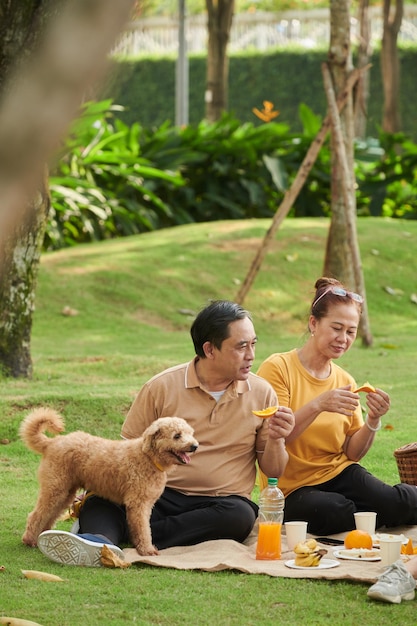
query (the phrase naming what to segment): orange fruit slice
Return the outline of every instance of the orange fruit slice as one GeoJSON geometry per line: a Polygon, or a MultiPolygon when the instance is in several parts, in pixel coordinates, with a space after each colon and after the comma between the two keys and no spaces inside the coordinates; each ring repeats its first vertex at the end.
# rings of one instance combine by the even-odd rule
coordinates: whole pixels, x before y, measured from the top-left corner
{"type": "Polygon", "coordinates": [[[366,383],[365,383],[361,386],[353,391],[353,393],[365,392],[367,393],[376,391],[374,387],[367,381],[366,383]]]}
{"type": "Polygon", "coordinates": [[[252,410],[252,413],[256,416],[262,418],[268,418],[272,416],[277,411],[278,407],[279,406],[273,406],[260,410],[252,410]]]}
{"type": "Polygon", "coordinates": [[[373,545],[373,541],[371,535],[365,531],[359,530],[352,530],[347,534],[345,538],[344,543],[346,549],[354,549],[359,548],[372,549],[373,545]]]}
{"type": "Polygon", "coordinates": [[[413,543],[411,538],[410,537],[406,545],[402,545],[401,548],[401,554],[412,555],[414,554],[414,550],[413,543]]]}

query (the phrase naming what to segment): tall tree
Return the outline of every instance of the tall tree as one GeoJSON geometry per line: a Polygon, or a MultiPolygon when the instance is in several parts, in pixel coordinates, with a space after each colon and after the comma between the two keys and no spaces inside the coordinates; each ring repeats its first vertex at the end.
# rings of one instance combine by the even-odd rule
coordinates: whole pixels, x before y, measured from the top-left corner
{"type": "Polygon", "coordinates": [[[384,131],[392,133],[399,131],[401,128],[401,121],[399,101],[400,71],[400,66],[397,42],[404,11],[403,0],[394,0],[394,4],[389,0],[384,0],[383,5],[383,30],[381,52],[381,66],[384,96],[383,117],[382,126],[384,131]]]}
{"type": "Polygon", "coordinates": [[[49,205],[46,163],[58,146],[72,118],[78,113],[84,94],[104,69],[107,53],[128,17],[133,0],[65,0],[0,0],[0,272],[0,367],[4,374],[15,376],[30,376],[32,372],[30,342],[37,273],[49,205]]]}
{"type": "MultiPolygon", "coordinates": [[[[364,139],[366,135],[367,114],[369,94],[369,74],[370,70],[365,70],[360,76],[355,93],[354,111],[355,121],[355,136],[364,139]]],[[[358,20],[359,24],[359,34],[358,57],[357,65],[359,69],[368,66],[371,55],[371,27],[369,11],[369,0],[359,0],[358,20]]]]}
{"type": "MultiPolygon", "coordinates": [[[[350,94],[345,107],[340,115],[341,136],[344,144],[343,149],[344,163],[340,157],[341,152],[336,133],[331,133],[331,169],[332,173],[331,184],[331,200],[332,214],[326,248],[323,274],[337,278],[345,284],[358,291],[365,297],[362,271],[358,254],[352,254],[358,251],[356,224],[356,203],[354,183],[354,127],[353,100],[350,94]]],[[[343,90],[347,79],[353,69],[350,40],[350,0],[330,0],[330,18],[331,28],[328,60],[334,92],[336,96],[343,90]]],[[[372,343],[367,315],[366,300],[360,328],[363,344],[369,345],[372,343]]]]}
{"type": "Polygon", "coordinates": [[[208,45],[206,91],[205,97],[206,105],[206,118],[210,121],[217,121],[221,116],[222,112],[227,109],[228,99],[228,72],[229,66],[227,52],[227,47],[229,40],[234,11],[234,0],[206,0],[206,5],[208,16],[208,45]]]}
{"type": "MultiPolygon", "coordinates": [[[[37,270],[43,237],[49,206],[49,201],[45,171],[36,173],[38,194],[12,193],[9,176],[18,183],[18,162],[11,163],[2,150],[0,156],[0,183],[2,191],[0,207],[1,225],[0,274],[0,362],[3,372],[15,376],[29,376],[33,372],[30,350],[31,331],[37,270]]],[[[43,23],[53,8],[46,3],[43,7],[35,0],[7,2],[3,0],[0,4],[0,85],[4,110],[4,100],[11,95],[13,73],[23,66],[36,45],[43,28],[43,23]]],[[[19,160],[19,154],[15,152],[12,157],[19,160]]]]}

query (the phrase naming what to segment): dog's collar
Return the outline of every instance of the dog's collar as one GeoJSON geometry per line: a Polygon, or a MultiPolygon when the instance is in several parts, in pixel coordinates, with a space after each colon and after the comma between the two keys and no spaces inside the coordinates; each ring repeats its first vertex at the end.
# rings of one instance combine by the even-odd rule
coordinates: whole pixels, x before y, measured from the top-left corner
{"type": "Polygon", "coordinates": [[[153,463],[158,470],[162,472],[166,471],[165,470],[159,463],[154,460],[153,459],[153,463]]]}

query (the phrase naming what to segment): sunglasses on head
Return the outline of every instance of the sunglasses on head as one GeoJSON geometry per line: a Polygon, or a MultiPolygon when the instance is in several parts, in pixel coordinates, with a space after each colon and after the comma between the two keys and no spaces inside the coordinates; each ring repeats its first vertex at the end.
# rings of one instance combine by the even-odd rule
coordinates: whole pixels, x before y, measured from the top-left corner
{"type": "Polygon", "coordinates": [[[365,301],[361,295],[354,292],[348,291],[342,287],[334,286],[330,286],[314,301],[312,305],[312,310],[318,302],[320,300],[329,293],[333,293],[335,295],[345,297],[349,297],[353,300],[361,304],[365,301]]]}

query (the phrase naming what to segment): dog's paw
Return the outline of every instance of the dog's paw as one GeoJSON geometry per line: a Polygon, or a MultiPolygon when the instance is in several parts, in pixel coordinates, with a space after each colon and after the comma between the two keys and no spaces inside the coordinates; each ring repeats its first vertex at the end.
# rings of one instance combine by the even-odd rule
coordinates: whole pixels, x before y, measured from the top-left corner
{"type": "Polygon", "coordinates": [[[151,545],[152,546],[141,548],[143,547],[136,546],[136,549],[139,555],[144,556],[154,556],[159,554],[158,550],[155,546],[151,545]]]}
{"type": "Polygon", "coordinates": [[[36,547],[37,545],[37,539],[32,536],[25,533],[22,538],[22,542],[29,547],[36,547]]]}

